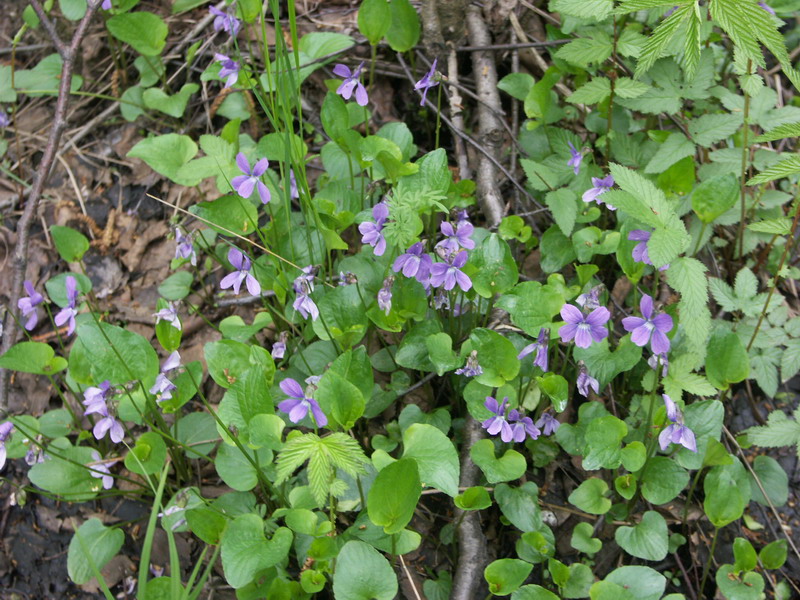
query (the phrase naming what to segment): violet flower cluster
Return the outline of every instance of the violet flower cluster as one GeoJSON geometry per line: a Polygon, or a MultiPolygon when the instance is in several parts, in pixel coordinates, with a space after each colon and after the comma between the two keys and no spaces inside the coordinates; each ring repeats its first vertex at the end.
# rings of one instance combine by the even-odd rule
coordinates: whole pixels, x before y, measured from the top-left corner
{"type": "MultiPolygon", "coordinates": [[[[313,399],[312,394],[304,390],[297,381],[291,378],[285,378],[279,385],[281,389],[288,397],[278,405],[279,410],[288,414],[290,421],[296,424],[303,420],[310,411],[313,419],[317,427],[324,427],[328,422],[327,418],[321,409],[317,401],[313,399]]],[[[317,378],[311,382],[311,386],[315,386],[317,378]]]]}
{"type": "Polygon", "coordinates": [[[666,409],[668,419],[672,423],[663,429],[659,436],[659,443],[662,451],[665,451],[671,443],[679,444],[693,452],[697,452],[696,438],[694,434],[684,423],[683,415],[674,401],[667,394],[662,394],[666,409]]]}
{"type": "Polygon", "coordinates": [[[544,413],[535,424],[531,418],[514,409],[510,410],[506,418],[506,411],[508,400],[506,396],[500,404],[494,397],[486,396],[484,407],[494,415],[483,421],[482,426],[491,435],[500,435],[502,442],[524,442],[527,436],[535,440],[541,435],[550,435],[558,429],[558,421],[548,413],[544,413]]]}

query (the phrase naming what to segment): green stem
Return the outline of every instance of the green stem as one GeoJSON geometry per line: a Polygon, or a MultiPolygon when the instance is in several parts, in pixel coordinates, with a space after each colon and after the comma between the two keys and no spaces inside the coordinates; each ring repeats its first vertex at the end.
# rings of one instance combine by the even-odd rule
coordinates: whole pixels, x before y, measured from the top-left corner
{"type": "MultiPolygon", "coordinates": [[[[750,111],[751,99],[746,90],[743,90],[744,94],[743,127],[742,148],[740,182],[740,221],[737,233],[737,238],[739,249],[739,257],[741,260],[743,253],[743,237],[746,218],[746,195],[747,165],[749,157],[749,150],[748,139],[750,120],[750,111]]],[[[748,59],[747,66],[747,74],[750,75],[752,68],[752,60],[748,59]]]]}
{"type": "Polygon", "coordinates": [[[713,559],[719,534],[720,528],[716,527],[708,558],[706,562],[698,591],[698,598],[704,598],[704,589],[713,559]]]}

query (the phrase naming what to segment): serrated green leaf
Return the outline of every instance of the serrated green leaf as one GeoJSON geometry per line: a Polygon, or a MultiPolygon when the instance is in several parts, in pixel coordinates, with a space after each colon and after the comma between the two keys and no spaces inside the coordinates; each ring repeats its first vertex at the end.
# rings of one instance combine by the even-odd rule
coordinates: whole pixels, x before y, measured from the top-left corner
{"type": "Polygon", "coordinates": [[[678,307],[680,323],[686,336],[690,350],[696,357],[696,363],[700,365],[706,354],[706,343],[711,327],[711,315],[708,306],[708,299],[706,267],[696,259],[683,257],[672,262],[667,272],[667,279],[670,286],[682,295],[678,307]]]}
{"type": "Polygon", "coordinates": [[[700,29],[702,25],[701,16],[696,4],[688,22],[684,44],[684,52],[682,62],[687,80],[692,80],[696,74],[701,55],[701,46],[700,29]]]}
{"type": "Polygon", "coordinates": [[[766,169],[756,176],[747,181],[747,185],[757,185],[790,176],[800,174],[800,155],[793,155],[766,169]]]}
{"type": "Polygon", "coordinates": [[[571,95],[566,98],[568,102],[575,104],[593,104],[601,102],[610,96],[611,90],[610,80],[602,77],[596,77],[577,89],[571,95]]]}
{"type": "Polygon", "coordinates": [[[605,20],[611,13],[613,8],[613,0],[553,0],[550,4],[550,10],[565,15],[585,19],[589,19],[599,21],[605,20]]]}
{"type": "Polygon", "coordinates": [[[715,143],[728,137],[736,133],[741,126],[742,120],[740,115],[730,114],[705,114],[689,122],[688,127],[689,133],[695,143],[703,147],[709,148],[715,143]]]}
{"type": "Polygon", "coordinates": [[[800,441],[800,424],[795,420],[790,419],[786,414],[781,411],[774,411],[769,414],[766,425],[753,427],[745,431],[750,442],[759,446],[766,447],[775,447],[790,446],[796,444],[800,441]]]}
{"type": "Polygon", "coordinates": [[[754,141],[754,143],[761,143],[773,141],[781,139],[796,137],[800,137],[800,122],[781,125],[757,137],[754,141]]]}
{"type": "Polygon", "coordinates": [[[658,150],[646,166],[644,172],[648,174],[657,174],[662,173],[670,167],[682,159],[688,156],[693,156],[695,152],[695,145],[685,137],[682,133],[675,132],[670,134],[666,141],[661,144],[658,150]]]}
{"type": "Polygon", "coordinates": [[[566,61],[581,68],[585,68],[592,64],[598,64],[604,62],[611,54],[613,50],[613,41],[607,34],[598,32],[591,38],[579,38],[563,46],[555,53],[555,57],[566,61]]]}
{"type": "Polygon", "coordinates": [[[792,220],[787,217],[780,217],[772,219],[767,219],[754,223],[747,224],[747,228],[753,231],[757,232],[783,236],[787,235],[791,232],[792,220]]]}
{"type": "Polygon", "coordinates": [[[615,93],[619,98],[628,99],[636,98],[647,92],[651,86],[642,82],[634,80],[628,77],[620,77],[615,83],[614,89],[615,93]]]}
{"type": "Polygon", "coordinates": [[[658,8],[670,8],[677,5],[689,4],[695,0],[680,0],[676,1],[664,0],[624,0],[614,12],[618,14],[626,14],[637,11],[658,8]]]}
{"type": "Polygon", "coordinates": [[[638,78],[649,70],[661,56],[667,46],[678,30],[683,21],[691,15],[694,8],[690,5],[684,5],[677,9],[656,28],[648,39],[640,55],[636,70],[636,77],[638,78]]]}
{"type": "Polygon", "coordinates": [[[577,196],[573,191],[567,188],[560,188],[562,189],[547,193],[545,197],[545,202],[552,212],[554,220],[566,237],[570,236],[573,230],[578,211],[577,196]]]}

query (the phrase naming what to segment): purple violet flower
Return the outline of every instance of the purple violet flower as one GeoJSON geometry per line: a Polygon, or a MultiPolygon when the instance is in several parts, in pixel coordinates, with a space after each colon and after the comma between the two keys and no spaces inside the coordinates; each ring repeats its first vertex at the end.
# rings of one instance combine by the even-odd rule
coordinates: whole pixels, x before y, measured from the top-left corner
{"type": "Polygon", "coordinates": [[[250,272],[251,266],[251,262],[249,258],[236,248],[231,247],[228,253],[228,260],[236,270],[223,278],[220,283],[221,289],[233,288],[234,293],[238,295],[243,281],[245,282],[248,292],[254,296],[259,296],[261,292],[261,286],[255,278],[250,272]]]}
{"type": "Polygon", "coordinates": [[[653,303],[652,297],[648,295],[643,295],[640,302],[640,310],[644,318],[632,316],[622,319],[622,324],[625,330],[632,333],[631,341],[641,347],[645,346],[649,341],[654,354],[666,354],[670,348],[670,341],[666,334],[673,328],[673,320],[671,316],[665,313],[660,313],[654,316],[653,303]]]}
{"type": "MultiPolygon", "coordinates": [[[[600,198],[602,195],[613,187],[615,183],[613,175],[609,174],[604,178],[598,178],[592,177],[591,179],[593,187],[588,190],[583,194],[582,199],[584,203],[596,202],[599,206],[604,203],[600,198]]],[[[616,208],[611,205],[606,206],[611,210],[616,210],[616,208]]]]}
{"type": "Polygon", "coordinates": [[[450,308],[450,301],[448,295],[443,291],[439,291],[433,298],[433,305],[436,310],[442,309],[446,310],[450,308]]]}
{"type": "Polygon", "coordinates": [[[585,315],[573,305],[565,304],[562,308],[560,313],[566,324],[559,329],[559,335],[562,341],[567,342],[574,338],[576,346],[580,348],[589,348],[593,342],[599,342],[608,336],[608,331],[605,326],[611,316],[609,311],[604,307],[595,308],[589,315],[585,315]]]}
{"type": "Polygon", "coordinates": [[[362,107],[367,105],[368,101],[367,90],[359,80],[360,75],[364,64],[363,60],[360,65],[353,72],[345,64],[337,64],[333,69],[334,74],[344,79],[336,91],[344,100],[349,100],[355,91],[356,102],[362,107]]]}
{"type": "Polygon", "coordinates": [[[91,468],[90,473],[92,477],[102,479],[102,485],[105,490],[111,489],[113,487],[114,479],[107,464],[102,459],[99,453],[94,449],[91,454],[92,458],[92,462],[87,465],[91,468]]]}
{"type": "Polygon", "coordinates": [[[546,373],[549,365],[548,360],[549,331],[547,328],[541,328],[537,337],[537,341],[526,346],[517,356],[519,360],[532,353],[536,352],[534,359],[533,364],[541,368],[546,373]]]}
{"type": "Polygon", "coordinates": [[[98,387],[92,386],[86,388],[83,393],[84,397],[82,404],[86,405],[87,412],[97,412],[91,409],[95,405],[104,405],[112,392],[111,385],[109,380],[104,380],[98,387]]]}
{"type": "Polygon", "coordinates": [[[601,306],[599,300],[599,296],[604,287],[602,284],[593,287],[589,292],[579,295],[576,299],[576,303],[581,306],[585,310],[593,310],[601,306]]]}
{"type": "Polygon", "coordinates": [[[271,353],[272,358],[278,360],[283,359],[285,355],[286,350],[286,346],[289,336],[289,331],[283,331],[279,334],[278,339],[273,345],[271,353]]]}
{"type": "Polygon", "coordinates": [[[508,420],[510,424],[512,432],[512,437],[513,441],[520,443],[525,441],[526,435],[534,440],[538,438],[542,432],[535,426],[531,418],[526,416],[522,416],[516,409],[512,409],[509,413],[508,420]]]}
{"type": "Polygon", "coordinates": [[[767,12],[774,16],[776,15],[776,11],[764,1],[760,1],[757,5],[767,12]]]}
{"type": "Polygon", "coordinates": [[[266,171],[269,165],[268,158],[263,158],[258,160],[252,169],[244,153],[239,152],[236,157],[236,163],[243,174],[235,177],[231,181],[231,185],[240,197],[247,199],[251,196],[255,187],[257,187],[262,204],[266,204],[270,201],[271,195],[267,186],[262,182],[260,178],[266,171]]]}
{"type": "Polygon", "coordinates": [[[77,314],[76,304],[78,296],[77,283],[75,277],[68,275],[65,281],[66,294],[68,303],[66,307],[62,308],[55,316],[54,321],[57,327],[61,327],[66,323],[68,323],[67,335],[72,335],[76,326],[75,318],[77,314]]]}
{"type": "Polygon", "coordinates": [[[379,309],[383,310],[388,317],[392,306],[392,293],[391,289],[395,280],[394,276],[388,276],[384,281],[382,286],[377,295],[377,302],[379,309]]]}
{"type": "MultiPolygon", "coordinates": [[[[648,265],[654,266],[649,256],[647,244],[652,234],[645,230],[632,230],[628,235],[628,240],[640,242],[633,248],[632,255],[635,262],[642,262],[648,265]]],[[[669,267],[669,263],[659,268],[660,272],[665,270],[669,267]]]]}
{"type": "Polygon", "coordinates": [[[439,287],[443,285],[444,289],[448,291],[453,289],[457,283],[462,291],[466,292],[472,287],[472,283],[469,277],[461,271],[467,260],[468,255],[466,251],[461,251],[450,261],[443,263],[436,263],[431,266],[431,273],[430,282],[433,287],[439,287]]]}
{"type": "Polygon", "coordinates": [[[290,189],[289,190],[290,194],[290,198],[297,199],[300,197],[295,175],[292,169],[290,169],[289,174],[290,189]]]}
{"type": "Polygon", "coordinates": [[[319,311],[317,306],[314,301],[310,298],[310,294],[314,289],[314,267],[310,265],[302,269],[302,274],[295,279],[293,283],[293,288],[297,295],[293,305],[294,310],[300,313],[305,320],[311,315],[313,321],[319,317],[319,311]]]}
{"type": "Polygon", "coordinates": [[[241,22],[231,14],[220,10],[213,6],[211,6],[208,11],[215,16],[213,27],[216,32],[223,30],[230,34],[233,38],[237,35],[241,26],[241,22]]]}
{"type": "Polygon", "coordinates": [[[194,267],[197,263],[197,256],[193,246],[190,234],[184,235],[181,229],[176,227],[175,230],[175,236],[177,245],[174,259],[188,259],[194,267]]]}
{"type": "Polygon", "coordinates": [[[478,355],[477,350],[472,350],[468,356],[465,366],[456,370],[455,375],[463,375],[466,377],[472,377],[477,376],[483,373],[483,370],[478,361],[478,355]]]}
{"type": "Polygon", "coordinates": [[[659,434],[659,443],[662,451],[665,451],[668,446],[672,443],[681,445],[693,452],[697,452],[696,438],[693,432],[684,423],[683,416],[680,410],[672,399],[665,394],[662,394],[666,409],[668,419],[672,422],[659,434]]]}
{"type": "Polygon", "coordinates": [[[112,1],[110,0],[103,0],[101,7],[104,10],[111,10],[112,8],[112,1]]]}
{"type": "Polygon", "coordinates": [[[150,393],[155,395],[157,402],[162,402],[172,398],[172,392],[177,389],[174,383],[167,378],[167,373],[178,368],[181,360],[179,353],[175,351],[165,360],[162,366],[154,384],[150,389],[150,393]]]}
{"type": "Polygon", "coordinates": [[[482,426],[491,435],[501,434],[501,438],[503,442],[510,442],[513,438],[513,433],[510,425],[505,418],[505,411],[508,401],[506,396],[500,405],[494,397],[486,396],[484,407],[495,415],[483,421],[482,426]]]}
{"type": "Polygon", "coordinates": [[[432,258],[425,252],[422,242],[417,242],[409,247],[407,251],[396,258],[392,267],[395,272],[402,272],[404,276],[416,278],[419,282],[424,282],[428,280],[430,276],[430,269],[433,263],[432,258]]]}
{"type": "Polygon", "coordinates": [[[447,238],[436,244],[435,248],[442,248],[446,250],[448,254],[453,254],[462,249],[475,249],[475,243],[471,238],[474,228],[472,224],[468,222],[462,222],[454,228],[452,224],[444,220],[440,225],[441,231],[447,238]]]}
{"type": "Polygon", "coordinates": [[[324,427],[328,421],[316,400],[310,397],[307,397],[299,383],[290,377],[280,382],[280,389],[290,397],[282,401],[278,406],[279,410],[288,414],[289,420],[293,423],[298,423],[311,411],[314,421],[318,427],[324,427]]]}
{"type": "Polygon", "coordinates": [[[0,107],[0,129],[4,129],[10,125],[11,121],[10,117],[2,107],[0,107]]]}
{"type": "Polygon", "coordinates": [[[373,207],[372,214],[374,221],[366,221],[360,224],[358,228],[362,236],[361,244],[368,244],[374,247],[374,256],[382,256],[386,249],[386,241],[382,232],[384,225],[389,215],[389,206],[384,202],[380,202],[373,207]]]}
{"type": "Polygon", "coordinates": [[[182,331],[182,325],[177,313],[177,309],[174,303],[169,302],[166,308],[161,309],[152,315],[157,318],[156,324],[162,321],[166,321],[179,331],[182,331]]]}
{"type": "Polygon", "coordinates": [[[95,423],[93,430],[94,437],[98,440],[103,439],[108,432],[110,438],[113,443],[120,443],[124,437],[124,431],[121,424],[115,417],[110,414],[107,403],[104,401],[89,404],[85,410],[84,415],[93,414],[99,414],[102,418],[95,423]]]}
{"type": "Polygon", "coordinates": [[[583,158],[583,154],[576,149],[572,143],[573,142],[567,142],[570,150],[571,158],[568,160],[567,165],[572,167],[575,175],[579,175],[580,168],[583,158]]]}
{"type": "Polygon", "coordinates": [[[437,59],[434,59],[430,70],[422,79],[415,83],[414,90],[423,90],[421,99],[420,106],[424,105],[426,98],[429,89],[438,85],[439,83],[435,76],[436,74],[437,59]]]}
{"type": "Polygon", "coordinates": [[[13,422],[9,421],[0,424],[0,470],[4,467],[7,457],[7,451],[5,445],[6,440],[7,440],[14,428],[13,422]]]}
{"type": "Polygon", "coordinates": [[[465,223],[469,222],[469,215],[467,209],[463,209],[455,211],[455,216],[457,227],[465,223]]]}
{"type": "Polygon", "coordinates": [[[599,384],[598,380],[589,375],[588,371],[583,361],[579,361],[579,371],[577,379],[577,387],[580,394],[588,398],[590,388],[594,390],[595,394],[599,394],[599,384]]]}
{"type": "Polygon", "coordinates": [[[549,412],[544,412],[536,422],[536,427],[540,429],[545,436],[551,435],[557,431],[561,423],[549,412]]]}
{"type": "Polygon", "coordinates": [[[219,77],[226,80],[225,83],[224,88],[232,88],[237,83],[239,75],[240,67],[239,63],[231,59],[227,56],[216,52],[214,56],[214,62],[221,62],[221,68],[219,72],[219,77]]]}
{"type": "Polygon", "coordinates": [[[648,359],[647,363],[652,369],[656,370],[660,361],[662,369],[662,377],[667,377],[668,374],[669,364],[668,358],[666,354],[656,355],[658,354],[652,354],[648,359]]]}
{"type": "Polygon", "coordinates": [[[34,329],[38,321],[38,316],[36,307],[44,301],[43,296],[36,291],[33,285],[29,280],[24,280],[24,288],[28,296],[18,299],[18,307],[24,317],[27,319],[23,327],[29,331],[34,329]]]}
{"type": "Polygon", "coordinates": [[[358,280],[357,276],[353,273],[349,271],[345,272],[340,271],[338,285],[344,287],[344,286],[356,284],[358,280]]]}

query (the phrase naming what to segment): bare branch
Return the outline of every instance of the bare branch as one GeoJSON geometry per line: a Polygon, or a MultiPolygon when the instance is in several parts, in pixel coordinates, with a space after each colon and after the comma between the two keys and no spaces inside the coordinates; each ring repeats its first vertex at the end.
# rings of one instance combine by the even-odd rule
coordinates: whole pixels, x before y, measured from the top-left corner
{"type": "MultiPolygon", "coordinates": [[[[62,58],[62,67],[57,100],[52,125],[41,161],[34,175],[34,179],[21,217],[17,224],[17,240],[12,259],[12,279],[9,304],[4,321],[3,336],[0,354],[4,354],[19,338],[19,329],[15,323],[22,322],[17,307],[21,294],[27,266],[27,258],[30,229],[35,218],[43,190],[57,156],[61,137],[67,125],[67,111],[75,59],[90,22],[97,9],[98,3],[88,1],[86,13],[78,25],[68,46],[59,38],[52,23],[47,17],[38,0],[31,0],[31,4],[42,22],[62,58]]],[[[0,419],[6,415],[8,406],[8,398],[9,370],[0,369],[0,419]]]]}

